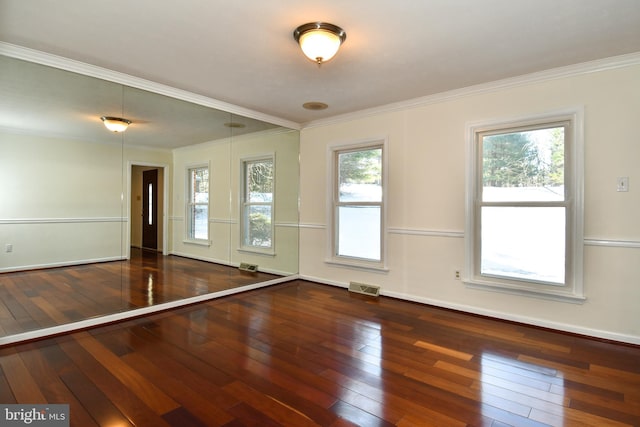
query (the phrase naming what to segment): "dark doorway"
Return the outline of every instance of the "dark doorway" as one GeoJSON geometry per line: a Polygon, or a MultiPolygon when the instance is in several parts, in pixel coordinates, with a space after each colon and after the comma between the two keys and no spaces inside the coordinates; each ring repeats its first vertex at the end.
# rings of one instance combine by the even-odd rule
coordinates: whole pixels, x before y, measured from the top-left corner
{"type": "Polygon", "coordinates": [[[157,250],[158,220],[158,169],[143,171],[142,208],[142,247],[157,250]]]}

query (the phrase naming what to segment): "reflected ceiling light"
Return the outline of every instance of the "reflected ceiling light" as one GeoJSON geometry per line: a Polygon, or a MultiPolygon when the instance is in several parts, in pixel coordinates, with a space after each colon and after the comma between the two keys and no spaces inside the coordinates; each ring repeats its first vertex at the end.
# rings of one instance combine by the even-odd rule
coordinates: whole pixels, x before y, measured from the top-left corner
{"type": "Polygon", "coordinates": [[[228,123],[224,123],[225,128],[226,127],[233,128],[244,128],[247,126],[243,124],[236,122],[226,122],[228,123]]]}
{"type": "Polygon", "coordinates": [[[102,115],[101,119],[107,129],[113,132],[124,132],[132,122],[132,121],[123,118],[103,116],[102,115]]]}
{"type": "Polygon", "coordinates": [[[335,56],[339,48],[346,38],[346,32],[338,26],[332,24],[320,22],[303,24],[294,30],[293,35],[294,39],[298,42],[304,54],[311,60],[315,62],[319,65],[329,60],[335,56]]]}

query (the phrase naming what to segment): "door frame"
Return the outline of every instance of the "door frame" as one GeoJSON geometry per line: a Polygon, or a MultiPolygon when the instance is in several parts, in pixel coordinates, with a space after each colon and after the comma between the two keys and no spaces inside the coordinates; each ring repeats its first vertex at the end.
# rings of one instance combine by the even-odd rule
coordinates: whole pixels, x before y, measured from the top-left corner
{"type": "Polygon", "coordinates": [[[158,184],[162,183],[163,191],[162,218],[161,218],[163,234],[162,245],[162,254],[166,256],[168,252],[169,229],[168,225],[169,217],[169,184],[169,165],[160,163],[128,160],[127,165],[127,180],[125,200],[126,200],[127,211],[126,232],[124,238],[126,259],[130,259],[131,255],[131,212],[132,204],[131,200],[132,194],[132,172],[134,166],[143,167],[151,167],[163,170],[162,179],[158,178],[158,184]]]}

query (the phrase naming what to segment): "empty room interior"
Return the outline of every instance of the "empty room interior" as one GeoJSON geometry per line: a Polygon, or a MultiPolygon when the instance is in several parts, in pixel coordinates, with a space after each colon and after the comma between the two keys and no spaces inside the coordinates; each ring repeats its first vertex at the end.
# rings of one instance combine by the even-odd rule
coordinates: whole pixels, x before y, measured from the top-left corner
{"type": "Polygon", "coordinates": [[[159,426],[640,426],[640,134],[635,126],[640,114],[640,3],[636,0],[503,0],[266,2],[114,0],[109,2],[0,0],[0,425],[159,426]]]}

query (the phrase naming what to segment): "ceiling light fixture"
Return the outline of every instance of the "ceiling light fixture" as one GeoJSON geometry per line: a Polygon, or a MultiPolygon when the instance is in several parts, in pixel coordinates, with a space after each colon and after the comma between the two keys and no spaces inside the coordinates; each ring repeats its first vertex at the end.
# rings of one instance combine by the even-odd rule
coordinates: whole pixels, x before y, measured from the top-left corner
{"type": "Polygon", "coordinates": [[[311,60],[315,62],[320,66],[324,62],[328,61],[335,56],[342,43],[346,40],[346,32],[338,26],[332,24],[320,22],[303,24],[294,30],[293,35],[294,39],[298,42],[304,54],[311,60]]]}
{"type": "Polygon", "coordinates": [[[113,132],[124,132],[132,122],[132,121],[123,118],[104,116],[102,116],[101,119],[107,129],[113,132]]]}
{"type": "Polygon", "coordinates": [[[313,101],[309,101],[311,102],[305,102],[302,107],[308,110],[312,110],[316,111],[323,110],[328,108],[328,105],[325,103],[313,101]]]}
{"type": "Polygon", "coordinates": [[[246,126],[247,125],[237,122],[226,122],[228,123],[224,123],[225,128],[226,127],[233,128],[245,128],[246,126]]]}

